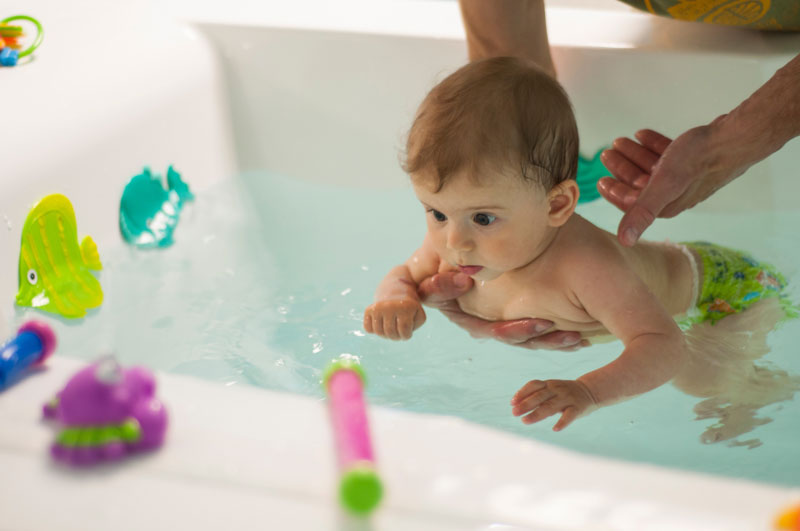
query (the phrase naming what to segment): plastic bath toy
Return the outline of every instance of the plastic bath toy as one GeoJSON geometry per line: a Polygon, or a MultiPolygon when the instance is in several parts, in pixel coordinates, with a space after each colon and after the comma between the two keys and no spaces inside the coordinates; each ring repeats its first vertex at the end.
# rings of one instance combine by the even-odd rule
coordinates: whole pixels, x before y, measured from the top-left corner
{"type": "Polygon", "coordinates": [[[35,18],[25,15],[16,15],[0,20],[0,66],[16,66],[19,60],[32,54],[41,43],[43,39],[43,30],[41,25],[35,18]],[[9,25],[9,23],[22,20],[33,23],[37,29],[37,34],[32,44],[26,49],[21,51],[20,38],[26,36],[23,32],[23,28],[19,26],[9,25]]]}
{"type": "Polygon", "coordinates": [[[364,515],[372,511],[378,504],[382,496],[382,485],[376,471],[368,425],[363,390],[365,379],[364,373],[358,365],[348,360],[336,360],[326,369],[323,384],[328,394],[332,426],[335,439],[339,466],[341,476],[339,488],[340,501],[344,507],[356,514],[364,515]]]}
{"type": "Polygon", "coordinates": [[[592,158],[586,158],[581,155],[579,157],[576,179],[580,192],[579,203],[589,202],[601,197],[596,186],[598,180],[602,177],[610,174],[603,164],[600,158],[602,151],[607,148],[602,148],[596,152],[592,158]]]}
{"type": "Polygon", "coordinates": [[[148,168],[144,169],[142,174],[134,176],[124,189],[120,205],[120,229],[125,241],[142,248],[167,247],[173,243],[172,235],[177,224],[183,204],[195,198],[186,183],[182,181],[180,174],[170,166],[166,178],[166,190],[160,176],[152,174],[148,168]]]}
{"type": "Polygon", "coordinates": [[[774,527],[776,530],[795,531],[800,531],[800,505],[798,505],[782,512],[776,519],[774,523],[774,527]]]}
{"type": "Polygon", "coordinates": [[[102,266],[96,245],[89,235],[78,246],[77,225],[74,211],[69,199],[59,193],[46,197],[37,203],[28,215],[22,230],[19,270],[19,290],[16,297],[17,305],[32,307],[71,318],[83,317],[88,309],[98,307],[103,302],[103,293],[100,283],[89,270],[101,270],[102,266]]]}
{"type": "Polygon", "coordinates": [[[44,416],[59,422],[63,427],[51,448],[51,454],[57,460],[73,466],[87,466],[102,462],[119,460],[131,454],[158,448],[163,444],[167,425],[167,413],[161,402],[155,398],[155,381],[152,373],[144,367],[122,368],[113,357],[106,357],[78,371],[60,392],[43,409],[44,416]]]}
{"type": "Polygon", "coordinates": [[[42,322],[36,321],[29,321],[18,330],[18,334],[4,345],[0,346],[0,392],[16,381],[30,369],[42,365],[47,358],[52,354],[56,346],[56,337],[50,326],[42,322]]]}

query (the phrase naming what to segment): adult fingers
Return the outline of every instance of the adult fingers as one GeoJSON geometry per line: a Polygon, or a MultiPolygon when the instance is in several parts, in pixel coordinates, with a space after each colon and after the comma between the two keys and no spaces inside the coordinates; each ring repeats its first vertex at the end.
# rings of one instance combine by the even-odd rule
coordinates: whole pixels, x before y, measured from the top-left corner
{"type": "Polygon", "coordinates": [[[522,343],[516,345],[531,349],[561,350],[570,351],[583,346],[587,346],[588,342],[584,340],[579,332],[569,331],[555,331],[528,340],[522,343]]]}
{"type": "Polygon", "coordinates": [[[636,132],[634,136],[642,145],[660,156],[667,148],[673,140],[663,135],[662,134],[650,129],[643,129],[636,132]]]}
{"type": "Polygon", "coordinates": [[[634,189],[641,189],[649,178],[649,168],[645,169],[640,167],[623,153],[615,149],[609,149],[602,152],[601,156],[601,160],[605,166],[618,182],[634,189]]]}
{"type": "Polygon", "coordinates": [[[464,294],[470,290],[474,283],[471,277],[463,273],[454,271],[441,273],[434,275],[423,280],[418,287],[417,292],[423,304],[436,307],[440,304],[453,300],[464,294]]]}
{"type": "Polygon", "coordinates": [[[629,138],[623,137],[615,140],[612,145],[613,149],[605,151],[610,153],[604,157],[601,154],[601,159],[608,169],[612,170],[606,162],[613,164],[626,161],[633,166],[632,171],[638,171],[640,175],[632,175],[633,178],[626,182],[633,183],[643,177],[642,173],[646,177],[652,172],[653,166],[657,163],[661,153],[657,153],[645,146],[629,138]],[[616,160],[616,156],[621,157],[622,161],[616,160]]]}
{"type": "Polygon", "coordinates": [[[609,177],[604,177],[598,180],[597,187],[599,193],[609,202],[624,212],[634,203],[640,192],[640,190],[621,181],[615,178],[609,177]]]}
{"type": "Polygon", "coordinates": [[[676,179],[667,168],[660,163],[655,169],[649,183],[639,194],[635,201],[626,211],[618,227],[618,239],[625,246],[633,246],[642,234],[662,212],[665,207],[676,199],[676,191],[672,183],[676,179]]]}
{"type": "Polygon", "coordinates": [[[653,197],[646,202],[642,202],[642,194],[640,194],[639,200],[632,205],[623,216],[618,229],[618,238],[621,244],[628,247],[632,246],[636,243],[643,233],[653,222],[665,203],[653,197]]]}
{"type": "Polygon", "coordinates": [[[529,318],[510,321],[496,322],[491,324],[491,334],[496,339],[511,344],[518,344],[523,343],[541,335],[553,326],[554,322],[544,319],[529,318]]]}
{"type": "Polygon", "coordinates": [[[492,329],[495,322],[486,320],[464,313],[454,301],[453,304],[444,307],[436,306],[450,321],[463,328],[473,337],[478,338],[482,338],[493,337],[493,333],[492,329]]]}

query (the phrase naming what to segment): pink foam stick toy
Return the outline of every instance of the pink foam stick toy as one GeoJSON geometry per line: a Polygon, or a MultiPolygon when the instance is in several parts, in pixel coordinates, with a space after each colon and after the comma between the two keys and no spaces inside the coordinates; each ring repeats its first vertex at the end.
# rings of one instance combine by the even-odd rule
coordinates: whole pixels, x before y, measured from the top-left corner
{"type": "Polygon", "coordinates": [[[328,367],[322,383],[328,394],[330,415],[341,477],[339,488],[340,501],[349,510],[357,514],[367,514],[377,506],[382,496],[382,485],[377,474],[370,436],[363,390],[365,379],[364,374],[359,365],[347,360],[336,360],[328,367]]]}

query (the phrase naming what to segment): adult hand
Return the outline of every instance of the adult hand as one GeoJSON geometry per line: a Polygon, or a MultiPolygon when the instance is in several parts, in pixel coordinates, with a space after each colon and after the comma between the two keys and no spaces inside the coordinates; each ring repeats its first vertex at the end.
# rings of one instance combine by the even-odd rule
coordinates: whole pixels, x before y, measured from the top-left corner
{"type": "Polygon", "coordinates": [[[724,114],[709,125],[693,128],[677,137],[674,141],[659,133],[649,129],[638,131],[635,135],[637,142],[629,138],[619,138],[614,141],[612,148],[603,152],[601,159],[614,177],[603,177],[598,183],[598,190],[604,198],[625,212],[618,229],[618,238],[623,245],[632,246],[657,217],[672,217],[704,200],[748,169],[753,161],[743,160],[734,153],[718,149],[715,139],[716,128],[725,118],[724,114]]]}
{"type": "Polygon", "coordinates": [[[531,349],[541,349],[571,351],[589,345],[588,341],[582,339],[579,332],[561,331],[546,332],[553,327],[552,321],[541,319],[522,319],[510,321],[489,321],[463,313],[455,299],[472,289],[474,281],[469,276],[459,272],[447,272],[437,274],[422,281],[417,291],[423,304],[438,309],[450,320],[468,331],[473,338],[492,338],[508,344],[531,349]]]}
{"type": "Polygon", "coordinates": [[[762,86],[730,112],[719,117],[709,124],[691,129],[677,137],[674,141],[652,130],[640,130],[635,136],[639,143],[627,138],[616,139],[612,149],[603,152],[602,161],[616,178],[603,178],[598,183],[598,189],[603,197],[625,212],[618,229],[618,238],[623,245],[633,245],[656,217],[672,217],[706,199],[717,190],[745,172],[748,168],[780,149],[788,140],[800,136],[800,53],[781,68],[762,86]]]}

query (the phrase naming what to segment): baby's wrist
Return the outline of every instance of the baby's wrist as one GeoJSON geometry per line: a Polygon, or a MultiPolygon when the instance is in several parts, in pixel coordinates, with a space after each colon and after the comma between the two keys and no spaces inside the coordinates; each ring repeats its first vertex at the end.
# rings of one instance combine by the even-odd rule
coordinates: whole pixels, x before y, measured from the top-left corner
{"type": "Polygon", "coordinates": [[[592,402],[593,404],[598,406],[601,405],[601,401],[598,397],[596,393],[592,388],[590,384],[585,381],[583,376],[576,380],[576,382],[579,386],[583,388],[587,396],[592,402]]]}

